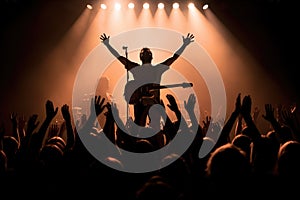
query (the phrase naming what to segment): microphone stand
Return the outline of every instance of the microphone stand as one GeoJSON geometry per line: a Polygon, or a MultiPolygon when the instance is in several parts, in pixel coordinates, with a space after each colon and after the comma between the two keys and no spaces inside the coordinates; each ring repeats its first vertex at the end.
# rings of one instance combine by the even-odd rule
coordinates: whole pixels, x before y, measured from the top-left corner
{"type": "MultiPolygon", "coordinates": [[[[126,123],[128,123],[129,115],[129,102],[127,102],[126,113],[126,121],[127,119],[126,123]]],[[[129,78],[128,61],[127,63],[126,61],[126,68],[127,72],[126,79],[126,84],[128,84],[129,78]]],[[[127,50],[129,48],[126,46],[121,47],[123,48],[124,51],[125,49],[125,56],[127,60],[128,58],[128,54],[127,50]]]]}

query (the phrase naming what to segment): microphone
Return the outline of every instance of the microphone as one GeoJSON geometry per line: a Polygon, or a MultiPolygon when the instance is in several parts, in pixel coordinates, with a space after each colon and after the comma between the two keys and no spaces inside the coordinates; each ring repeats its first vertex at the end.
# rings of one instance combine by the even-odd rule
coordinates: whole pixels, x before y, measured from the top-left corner
{"type": "Polygon", "coordinates": [[[127,50],[128,46],[123,46],[122,48],[123,50],[127,50]]]}

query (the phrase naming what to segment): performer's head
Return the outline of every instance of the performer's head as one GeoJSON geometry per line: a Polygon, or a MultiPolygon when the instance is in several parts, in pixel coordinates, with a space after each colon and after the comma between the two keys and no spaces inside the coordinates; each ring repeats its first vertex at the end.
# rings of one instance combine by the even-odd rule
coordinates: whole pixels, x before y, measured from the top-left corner
{"type": "Polygon", "coordinates": [[[151,50],[149,48],[145,47],[141,49],[140,54],[140,59],[144,65],[146,63],[151,63],[152,59],[153,59],[151,50]]]}

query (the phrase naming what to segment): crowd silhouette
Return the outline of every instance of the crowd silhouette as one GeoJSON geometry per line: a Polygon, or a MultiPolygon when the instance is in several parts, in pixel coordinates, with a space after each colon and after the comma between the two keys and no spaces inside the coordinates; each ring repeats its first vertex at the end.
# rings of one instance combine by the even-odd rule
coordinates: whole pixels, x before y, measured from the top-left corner
{"type": "MultiPolygon", "coordinates": [[[[115,122],[119,119],[111,113],[119,111],[117,107],[113,102],[106,102],[104,97],[98,96],[91,99],[91,110],[95,110],[96,115],[90,115],[81,123],[74,123],[67,104],[63,105],[59,110],[50,99],[45,104],[46,117],[38,116],[34,114],[26,119],[12,112],[10,118],[13,129],[8,131],[2,124],[0,130],[0,145],[1,151],[0,162],[2,191],[14,195],[26,195],[43,194],[54,197],[59,194],[73,197],[84,194],[88,195],[93,194],[125,199],[200,199],[204,196],[209,197],[228,196],[239,197],[240,192],[248,197],[256,197],[256,195],[265,195],[269,196],[297,194],[298,181],[300,177],[300,146],[299,139],[300,135],[298,113],[298,108],[280,110],[280,121],[275,111],[276,109],[272,104],[265,104],[264,112],[261,119],[267,120],[272,128],[269,132],[263,133],[257,128],[255,118],[258,114],[252,114],[252,98],[249,94],[243,97],[238,93],[234,109],[222,127],[208,115],[201,123],[195,120],[194,113],[195,95],[191,94],[185,103],[185,107],[192,121],[191,125],[187,125],[173,96],[168,94],[168,107],[178,118],[174,122],[167,117],[164,127],[154,136],[147,138],[134,137],[126,134],[123,128],[130,130],[130,126],[125,124],[122,128],[115,122]],[[175,158],[175,162],[151,172],[141,173],[130,173],[114,169],[99,161],[91,155],[79,137],[79,133],[85,134],[94,141],[107,137],[115,146],[133,152],[150,152],[161,148],[170,142],[177,134],[196,134],[193,142],[183,155],[171,154],[161,158],[161,164],[175,158]],[[201,159],[198,155],[200,147],[205,144],[213,147],[210,153],[201,159]],[[215,141],[207,136],[208,128],[220,129],[218,140],[215,141]],[[106,116],[106,120],[103,129],[99,130],[94,125],[100,115],[106,116]],[[62,115],[64,120],[62,124],[55,124],[54,119],[59,111],[62,115]],[[197,126],[197,132],[193,133],[191,126],[197,126]],[[177,125],[183,121],[186,125],[181,128],[177,125]],[[230,138],[231,131],[236,135],[230,138]],[[213,127],[208,125],[214,123],[213,127]]],[[[106,160],[110,166],[115,166],[121,169],[125,167],[121,157],[110,156],[108,151],[106,160]]],[[[160,104],[166,109],[163,100],[160,104]]],[[[140,132],[147,132],[147,127],[140,132]]]]}

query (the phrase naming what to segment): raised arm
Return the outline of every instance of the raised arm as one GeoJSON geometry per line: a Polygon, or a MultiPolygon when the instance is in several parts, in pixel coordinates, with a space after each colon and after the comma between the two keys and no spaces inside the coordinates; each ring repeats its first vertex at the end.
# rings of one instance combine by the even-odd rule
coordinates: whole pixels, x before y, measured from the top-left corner
{"type": "Polygon", "coordinates": [[[17,114],[15,113],[11,113],[10,118],[12,125],[12,133],[13,135],[12,136],[16,138],[14,139],[18,139],[17,140],[20,144],[20,136],[18,126],[17,114]]]}
{"type": "Polygon", "coordinates": [[[69,110],[69,106],[68,104],[64,104],[61,108],[61,112],[63,117],[65,121],[65,123],[67,134],[67,142],[66,149],[73,149],[73,148],[75,144],[75,134],[72,126],[71,119],[71,115],[69,110]]]}
{"type": "MultiPolygon", "coordinates": [[[[183,124],[184,128],[186,129],[188,126],[185,119],[182,116],[182,115],[181,111],[180,111],[178,106],[176,100],[172,94],[167,94],[166,96],[167,100],[168,98],[169,104],[166,105],[171,109],[169,110],[172,110],[174,112],[177,118],[177,121],[180,123],[176,123],[178,124],[176,125],[183,124]]],[[[177,128],[179,128],[178,126],[177,128]]]]}
{"type": "Polygon", "coordinates": [[[58,107],[54,107],[53,103],[51,100],[47,100],[45,105],[46,111],[46,117],[41,125],[39,129],[36,133],[32,134],[32,136],[30,140],[30,147],[35,155],[32,156],[36,156],[38,153],[43,144],[43,140],[46,135],[47,130],[51,122],[54,118],[56,115],[58,111],[58,107]]]}
{"type": "Polygon", "coordinates": [[[248,127],[250,131],[247,133],[249,134],[248,136],[253,140],[251,141],[255,142],[261,138],[261,136],[260,132],[255,124],[251,115],[252,100],[249,94],[243,98],[241,108],[241,113],[245,122],[247,127],[248,127]]]}
{"type": "Polygon", "coordinates": [[[127,58],[123,56],[122,56],[116,51],[117,50],[113,48],[109,41],[110,37],[111,36],[109,36],[104,33],[100,36],[100,38],[102,42],[107,48],[113,56],[117,58],[125,67],[125,68],[129,70],[136,66],[140,65],[139,64],[131,61],[127,58]]]}
{"type": "Polygon", "coordinates": [[[194,35],[190,33],[188,33],[186,37],[182,36],[183,43],[181,47],[174,53],[174,55],[163,62],[161,64],[169,66],[176,60],[177,60],[180,55],[182,54],[185,49],[190,43],[194,42],[194,35]]]}
{"type": "MultiPolygon", "coordinates": [[[[95,97],[91,99],[90,110],[90,115],[89,115],[87,120],[85,124],[81,127],[80,132],[83,131],[87,133],[88,135],[91,131],[92,133],[92,129],[94,126],[94,124],[97,118],[104,110],[106,106],[104,103],[105,102],[105,98],[103,98],[99,95],[96,95],[95,97]]],[[[78,140],[76,137],[75,140],[78,140]]]]}
{"type": "Polygon", "coordinates": [[[237,96],[235,104],[235,107],[233,111],[226,122],[222,129],[221,133],[217,142],[215,146],[217,148],[223,145],[231,142],[229,137],[235,122],[239,115],[241,111],[241,96],[240,92],[237,96]]]}

